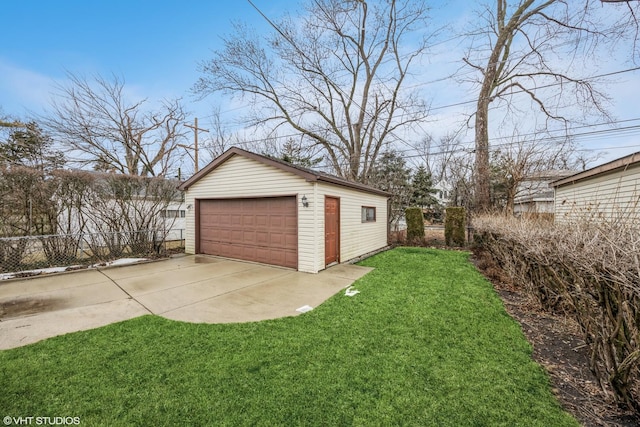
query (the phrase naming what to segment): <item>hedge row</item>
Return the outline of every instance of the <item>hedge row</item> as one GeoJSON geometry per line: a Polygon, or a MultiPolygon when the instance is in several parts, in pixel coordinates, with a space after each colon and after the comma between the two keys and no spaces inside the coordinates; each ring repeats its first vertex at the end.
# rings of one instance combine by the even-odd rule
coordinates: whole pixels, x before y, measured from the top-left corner
{"type": "Polygon", "coordinates": [[[590,353],[590,367],[599,380],[605,392],[612,393],[621,406],[640,412],[640,228],[631,225],[611,224],[599,222],[562,225],[483,216],[474,220],[476,244],[490,253],[494,260],[515,284],[519,284],[538,299],[545,310],[562,311],[573,316],[580,326],[590,353]]]}

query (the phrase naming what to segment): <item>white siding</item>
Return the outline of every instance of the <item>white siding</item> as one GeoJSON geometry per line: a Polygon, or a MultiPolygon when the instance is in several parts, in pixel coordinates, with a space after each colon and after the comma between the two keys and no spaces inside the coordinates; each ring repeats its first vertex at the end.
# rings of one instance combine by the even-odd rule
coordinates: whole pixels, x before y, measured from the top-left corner
{"type": "MultiPolygon", "coordinates": [[[[318,186],[318,200],[322,205],[321,212],[319,216],[322,223],[322,230],[324,230],[324,196],[332,196],[340,198],[340,261],[344,262],[375,250],[385,247],[387,243],[387,197],[362,192],[344,187],[321,183],[318,186]],[[362,223],[361,210],[363,206],[376,207],[376,221],[362,223]]],[[[317,255],[320,263],[324,265],[324,233],[320,236],[317,255]]],[[[320,269],[325,267],[321,264],[320,269]]]]}
{"type": "Polygon", "coordinates": [[[563,222],[590,219],[596,219],[632,221],[638,221],[640,217],[640,164],[636,164],[628,169],[593,177],[576,183],[564,185],[556,188],[555,205],[556,221],[563,222]]]}
{"type": "Polygon", "coordinates": [[[185,252],[190,253],[195,253],[195,199],[254,197],[298,195],[298,271],[317,272],[314,256],[315,251],[314,242],[317,237],[316,229],[312,210],[301,207],[301,199],[304,194],[310,200],[313,193],[313,184],[307,182],[302,178],[274,167],[237,155],[235,155],[219,166],[209,174],[191,186],[186,193],[185,200],[186,205],[192,207],[188,210],[186,218],[187,226],[185,252]]]}
{"type": "Polygon", "coordinates": [[[514,214],[554,214],[554,200],[528,200],[530,201],[515,202],[514,207],[514,214]]]}
{"type": "Polygon", "coordinates": [[[315,273],[325,268],[324,261],[324,196],[331,196],[340,198],[340,261],[343,262],[387,246],[387,198],[385,197],[323,182],[311,183],[296,175],[239,155],[234,155],[188,189],[185,196],[185,204],[192,207],[186,213],[186,253],[195,253],[195,199],[254,197],[298,195],[298,270],[315,273]],[[361,206],[376,207],[376,222],[363,223],[361,219],[361,206]],[[310,205],[303,208],[301,200],[305,195],[310,205]]]}

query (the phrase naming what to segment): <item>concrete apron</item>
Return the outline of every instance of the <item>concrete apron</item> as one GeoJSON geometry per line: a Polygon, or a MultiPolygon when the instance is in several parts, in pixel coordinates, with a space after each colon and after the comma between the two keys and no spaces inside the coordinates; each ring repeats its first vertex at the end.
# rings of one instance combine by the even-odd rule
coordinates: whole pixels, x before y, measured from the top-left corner
{"type": "Polygon", "coordinates": [[[288,269],[198,255],[181,257],[142,264],[96,270],[90,270],[0,283],[0,349],[14,348],[66,333],[90,329],[148,314],[154,314],[175,320],[200,323],[223,323],[256,321],[298,315],[298,309],[304,306],[315,307],[369,272],[371,268],[345,264],[334,266],[317,274],[302,273],[288,269]]]}

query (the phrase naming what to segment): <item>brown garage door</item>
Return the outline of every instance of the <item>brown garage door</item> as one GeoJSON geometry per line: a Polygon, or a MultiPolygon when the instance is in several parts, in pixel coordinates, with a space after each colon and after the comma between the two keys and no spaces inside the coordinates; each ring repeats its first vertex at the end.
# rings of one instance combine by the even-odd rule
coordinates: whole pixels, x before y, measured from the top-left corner
{"type": "Polygon", "coordinates": [[[258,198],[213,200],[200,200],[199,205],[199,252],[207,254],[252,261],[293,268],[297,268],[297,212],[296,197],[258,198]]]}

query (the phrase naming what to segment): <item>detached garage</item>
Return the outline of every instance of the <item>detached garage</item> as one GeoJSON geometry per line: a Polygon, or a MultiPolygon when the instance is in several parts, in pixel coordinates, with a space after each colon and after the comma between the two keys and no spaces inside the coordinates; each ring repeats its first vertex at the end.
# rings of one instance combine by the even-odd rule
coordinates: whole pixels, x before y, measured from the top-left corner
{"type": "Polygon", "coordinates": [[[181,185],[180,189],[186,191],[185,200],[187,207],[186,253],[207,254],[293,268],[301,271],[315,273],[334,263],[344,262],[387,246],[388,238],[388,193],[363,185],[236,148],[231,148],[181,185]]]}

